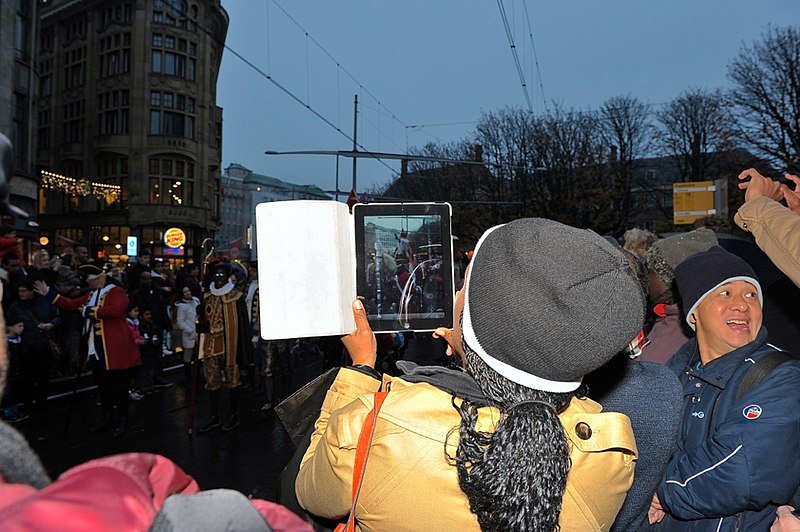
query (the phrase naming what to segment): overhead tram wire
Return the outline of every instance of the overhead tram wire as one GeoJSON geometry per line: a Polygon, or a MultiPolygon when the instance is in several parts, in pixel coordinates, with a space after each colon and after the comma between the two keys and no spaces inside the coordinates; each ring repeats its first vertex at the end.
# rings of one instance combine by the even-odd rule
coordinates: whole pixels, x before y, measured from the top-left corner
{"type": "Polygon", "coordinates": [[[463,121],[461,122],[434,123],[428,124],[422,124],[408,125],[404,127],[414,129],[419,129],[427,127],[437,127],[457,125],[464,125],[473,124],[477,121],[463,121]]]}
{"type": "MultiPolygon", "coordinates": [[[[380,123],[376,123],[371,120],[364,114],[359,114],[363,124],[365,122],[372,126],[377,130],[380,131],[380,123]]],[[[363,108],[367,108],[375,111],[380,120],[381,115],[380,110],[369,106],[366,104],[360,104],[363,108]]],[[[393,145],[398,149],[403,149],[402,147],[387,136],[386,137],[389,143],[393,145]]]]}
{"type": "MultiPolygon", "coordinates": [[[[354,142],[353,138],[325,117],[319,112],[301,99],[273,78],[226,44],[224,44],[224,48],[230,52],[244,63],[273,84],[291,98],[304,107],[317,117],[351,142],[354,142]]],[[[391,171],[396,174],[396,170],[377,157],[373,157],[386,167],[391,171]]],[[[357,142],[354,143],[367,155],[372,153],[361,144],[357,142]]]]}
{"type": "Polygon", "coordinates": [[[468,125],[478,123],[475,121],[463,121],[461,122],[435,123],[427,124],[417,124],[405,126],[406,130],[406,151],[408,151],[408,130],[414,130],[422,133],[432,138],[441,143],[445,143],[446,141],[429,132],[423,130],[427,127],[444,127],[460,125],[468,125]]]}
{"type": "Polygon", "coordinates": [[[521,84],[523,92],[529,112],[533,112],[533,108],[530,96],[525,79],[524,72],[520,63],[512,32],[509,25],[508,19],[503,2],[503,0],[497,0],[498,7],[500,11],[501,16],[512,53],[514,61],[521,84]]]}
{"type": "MultiPolygon", "coordinates": [[[[202,24],[198,24],[198,28],[245,64],[274,85],[292,99],[304,107],[313,114],[363,151],[364,155],[368,157],[372,152],[360,143],[355,142],[353,138],[339,127],[334,124],[309,104],[305,102],[276,80],[269,74],[265,72],[223,41],[219,41],[211,30],[202,24]]],[[[377,157],[372,157],[377,160],[394,174],[399,175],[396,170],[377,157]]],[[[183,15],[168,3],[166,5],[167,9],[178,15],[183,15]]],[[[275,2],[278,7],[285,12],[290,19],[291,17],[282,7],[275,2]]],[[[398,119],[392,114],[391,116],[404,126],[403,122],[398,119]]],[[[313,38],[309,36],[315,44],[319,45],[313,38]]],[[[341,68],[346,72],[350,75],[345,68],[341,68]]],[[[384,107],[390,114],[392,113],[384,107]]],[[[350,77],[357,82],[352,76],[350,77]]],[[[359,84],[362,89],[364,87],[359,84]]]]}
{"type": "Polygon", "coordinates": [[[366,94],[376,101],[378,105],[384,109],[389,115],[401,125],[403,126],[407,125],[401,120],[391,111],[373,94],[346,68],[326,49],[297,22],[276,0],[271,1],[305,34],[308,39],[312,42],[332,61],[336,64],[337,68],[341,70],[366,94]]]}
{"type": "Polygon", "coordinates": [[[530,43],[533,51],[535,67],[539,82],[539,87],[541,91],[544,108],[546,113],[549,111],[543,85],[542,77],[540,69],[538,57],[533,36],[533,30],[527,6],[527,0],[523,0],[523,6],[527,24],[528,26],[530,43]]]}

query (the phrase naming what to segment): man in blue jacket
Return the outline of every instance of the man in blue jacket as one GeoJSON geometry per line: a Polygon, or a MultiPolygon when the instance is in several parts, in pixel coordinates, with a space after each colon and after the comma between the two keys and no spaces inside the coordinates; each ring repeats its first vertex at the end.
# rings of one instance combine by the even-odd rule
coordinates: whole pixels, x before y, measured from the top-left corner
{"type": "Polygon", "coordinates": [[[665,475],[654,497],[649,515],[651,524],[660,521],[658,530],[705,531],[731,531],[768,530],[775,517],[777,506],[792,500],[800,479],[800,360],[783,361],[738,399],[745,374],[758,360],[776,350],[767,343],[767,331],[762,325],[762,292],[755,273],[746,262],[716,245],[707,251],[690,256],[676,268],[675,275],[687,322],[697,335],[679,349],[667,364],[680,377],[684,394],[684,409],[678,449],[671,458],[665,475]]]}

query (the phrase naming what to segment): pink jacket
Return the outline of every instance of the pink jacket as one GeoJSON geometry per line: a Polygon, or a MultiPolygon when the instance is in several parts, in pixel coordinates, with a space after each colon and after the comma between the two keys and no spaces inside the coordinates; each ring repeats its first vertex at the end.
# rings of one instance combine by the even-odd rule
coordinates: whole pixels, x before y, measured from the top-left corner
{"type": "MultiPolygon", "coordinates": [[[[141,453],[128,453],[93,460],[70,469],[48,486],[40,490],[25,484],[7,484],[0,476],[0,528],[5,532],[27,532],[46,531],[81,532],[89,530],[98,532],[111,531],[147,531],[167,498],[172,495],[189,495],[200,491],[197,482],[170,460],[160,455],[141,453]]],[[[275,531],[312,531],[311,527],[289,511],[277,504],[260,500],[250,500],[251,504],[275,531]]]]}

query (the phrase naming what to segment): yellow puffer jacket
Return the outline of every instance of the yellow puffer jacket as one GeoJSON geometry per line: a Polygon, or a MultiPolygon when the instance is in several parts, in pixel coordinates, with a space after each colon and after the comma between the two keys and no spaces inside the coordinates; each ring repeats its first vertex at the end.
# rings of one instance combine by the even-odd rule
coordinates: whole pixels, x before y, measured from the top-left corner
{"type": "MultiPolygon", "coordinates": [[[[390,391],[380,411],[356,510],[357,529],[364,531],[480,530],[476,516],[470,510],[467,498],[459,487],[456,467],[448,462],[447,456],[455,456],[460,416],[452,406],[452,395],[426,383],[411,383],[399,378],[384,376],[382,389],[390,391]]],[[[608,530],[621,506],[633,479],[636,448],[629,420],[624,414],[600,413],[600,405],[590,400],[573,399],[569,407],[559,416],[568,436],[572,465],[568,478],[560,520],[561,530],[579,532],[608,530]]],[[[351,504],[353,465],[358,438],[365,418],[372,408],[373,394],[379,387],[380,382],[355,370],[342,369],[328,392],[296,482],[296,494],[301,505],[310,512],[328,518],[338,518],[348,514],[351,504]]],[[[499,411],[491,406],[479,409],[478,430],[492,431],[500,419],[499,411]]]]}

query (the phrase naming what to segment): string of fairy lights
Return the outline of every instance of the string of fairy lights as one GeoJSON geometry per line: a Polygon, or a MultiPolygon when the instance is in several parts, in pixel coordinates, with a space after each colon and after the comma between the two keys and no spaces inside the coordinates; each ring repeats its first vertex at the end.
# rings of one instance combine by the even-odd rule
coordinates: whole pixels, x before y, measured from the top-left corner
{"type": "Polygon", "coordinates": [[[74,197],[81,196],[85,197],[91,195],[100,200],[104,200],[109,206],[119,200],[121,193],[121,187],[118,185],[99,182],[93,182],[86,179],[78,179],[47,171],[42,169],[40,184],[42,188],[57,190],[74,197]]]}

